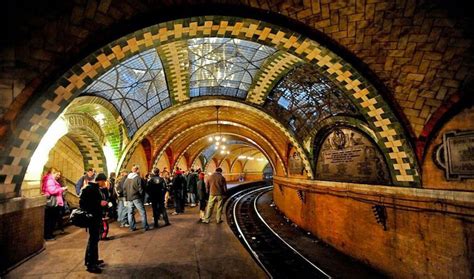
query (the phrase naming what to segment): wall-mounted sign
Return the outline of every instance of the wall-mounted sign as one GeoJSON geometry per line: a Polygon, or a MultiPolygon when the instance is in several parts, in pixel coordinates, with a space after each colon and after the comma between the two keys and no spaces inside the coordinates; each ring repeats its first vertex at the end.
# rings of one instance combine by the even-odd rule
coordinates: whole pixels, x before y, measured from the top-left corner
{"type": "Polygon", "coordinates": [[[443,142],[436,151],[435,160],[438,165],[445,170],[447,180],[458,180],[468,178],[474,178],[474,131],[461,132],[453,131],[444,133],[443,138],[443,142]]]}
{"type": "Polygon", "coordinates": [[[376,145],[371,142],[367,137],[360,132],[349,128],[334,128],[326,137],[323,141],[318,153],[316,168],[316,179],[361,183],[390,184],[389,173],[383,157],[376,145]]]}

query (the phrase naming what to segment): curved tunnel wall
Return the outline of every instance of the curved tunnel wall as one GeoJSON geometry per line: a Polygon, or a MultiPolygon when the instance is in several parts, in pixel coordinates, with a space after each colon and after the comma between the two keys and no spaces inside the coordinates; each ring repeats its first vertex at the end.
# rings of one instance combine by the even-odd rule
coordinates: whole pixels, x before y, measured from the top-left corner
{"type": "MultiPolygon", "coordinates": [[[[343,11],[351,5],[341,7],[312,1],[310,5],[284,2],[280,7],[262,4],[264,10],[279,10],[290,17],[302,21],[307,21],[308,25],[315,26],[363,58],[366,63],[382,77],[390,77],[387,82],[403,110],[405,111],[416,134],[422,129],[424,121],[429,118],[433,108],[440,107],[443,99],[457,91],[469,68],[460,69],[460,66],[451,71],[439,70],[440,65],[457,65],[456,60],[463,61],[460,57],[465,56],[463,51],[469,43],[460,44],[456,38],[452,39],[453,44],[459,45],[460,56],[454,58],[456,51],[447,46],[448,37],[460,35],[453,29],[455,19],[450,19],[444,12],[439,14],[442,19],[434,19],[420,6],[409,1],[401,7],[391,3],[367,3],[358,8],[352,5],[354,13],[360,12],[362,16],[343,11]],[[404,25],[409,35],[397,37],[404,25]],[[421,49],[416,45],[417,41],[431,46],[421,49]],[[334,12],[335,23],[328,17],[334,12]],[[387,24],[382,24],[385,11],[387,24]],[[373,43],[372,38],[377,38],[381,40],[373,43]],[[415,18],[427,19],[418,22],[415,18]],[[436,82],[432,82],[436,75],[436,82]],[[387,32],[394,35],[389,36],[387,32]]],[[[2,144],[13,147],[3,152],[1,176],[2,198],[11,198],[19,196],[21,190],[18,186],[27,165],[28,158],[50,122],[71,98],[77,95],[73,89],[76,86],[80,87],[85,78],[91,77],[97,69],[90,68],[91,64],[83,64],[84,69],[75,69],[80,75],[60,82],[67,87],[57,87],[57,90],[49,92],[34,106],[43,112],[26,112],[23,121],[17,121],[18,125],[12,126],[14,132],[9,140],[2,139],[2,144]]],[[[2,136],[9,130],[9,121],[15,120],[16,114],[21,111],[21,103],[35,92],[39,83],[37,79],[33,84],[29,84],[22,97],[15,100],[15,106],[7,112],[7,123],[2,122],[2,136]]],[[[380,112],[378,105],[374,106],[373,101],[383,101],[370,95],[364,101],[372,112],[380,112]]],[[[311,216],[311,210],[301,210],[298,216],[288,210],[289,216],[304,225],[299,218],[311,216]]],[[[282,39],[295,53],[298,49],[284,33],[282,39]]],[[[289,205],[283,199],[278,202],[287,209],[298,204],[288,197],[289,205]]],[[[112,60],[128,52],[119,49],[118,55],[110,53],[112,60]]],[[[121,4],[114,3],[100,8],[107,10],[121,4]]],[[[41,202],[30,199],[30,206],[38,206],[41,202]]],[[[16,216],[19,225],[23,223],[21,216],[16,216]]],[[[25,251],[32,251],[32,247],[25,244],[25,251]]],[[[108,58],[101,61],[104,65],[111,62],[108,58]]],[[[130,14],[140,14],[131,7],[130,14]]],[[[384,120],[375,125],[389,125],[384,120]]],[[[451,224],[450,228],[461,228],[456,224],[451,224]]],[[[390,128],[384,137],[393,132],[390,128]]],[[[211,29],[219,27],[210,23],[211,29]]],[[[333,71],[338,72],[334,67],[327,67],[333,71]]],[[[421,243],[421,239],[415,239],[416,243],[421,243]]],[[[297,183],[293,180],[288,187],[297,183]]],[[[11,235],[5,232],[2,237],[11,235]]],[[[393,149],[396,140],[391,143],[393,149]]],[[[14,85],[12,90],[19,90],[14,85]]],[[[424,220],[425,216],[417,215],[424,220]]],[[[37,209],[35,215],[39,218],[37,209]]],[[[95,59],[90,63],[97,63],[95,59]]],[[[415,271],[417,267],[410,267],[415,271]]],[[[248,32],[248,26],[244,25],[248,32]]],[[[279,33],[271,33],[275,36],[279,33]]],[[[310,52],[305,54],[312,56],[310,52]]],[[[465,268],[459,264],[459,268],[465,268]]],[[[320,61],[323,65],[325,60],[320,61]]],[[[466,246],[472,247],[471,243],[466,246]]]]}

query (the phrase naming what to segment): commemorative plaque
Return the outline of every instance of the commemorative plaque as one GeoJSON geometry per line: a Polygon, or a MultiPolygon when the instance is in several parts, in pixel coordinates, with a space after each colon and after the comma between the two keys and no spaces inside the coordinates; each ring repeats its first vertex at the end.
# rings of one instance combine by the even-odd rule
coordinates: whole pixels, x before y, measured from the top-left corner
{"type": "Polygon", "coordinates": [[[474,178],[474,131],[461,132],[453,131],[444,133],[443,138],[443,143],[438,148],[436,152],[436,161],[438,165],[444,168],[447,180],[457,180],[469,178],[474,178]]]}
{"type": "Polygon", "coordinates": [[[317,158],[316,171],[316,178],[324,180],[341,181],[362,183],[383,184],[390,184],[389,173],[384,158],[376,146],[364,135],[360,132],[349,128],[336,128],[329,133],[323,141],[317,158]]]}

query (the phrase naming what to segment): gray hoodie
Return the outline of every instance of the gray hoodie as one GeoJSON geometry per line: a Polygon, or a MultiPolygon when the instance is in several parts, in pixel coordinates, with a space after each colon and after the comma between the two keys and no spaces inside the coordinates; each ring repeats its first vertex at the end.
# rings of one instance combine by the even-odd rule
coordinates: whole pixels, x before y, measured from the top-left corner
{"type": "Polygon", "coordinates": [[[127,177],[127,178],[124,183],[124,195],[126,199],[126,201],[132,201],[138,199],[142,199],[143,189],[143,185],[141,177],[136,173],[131,172],[127,177]]]}

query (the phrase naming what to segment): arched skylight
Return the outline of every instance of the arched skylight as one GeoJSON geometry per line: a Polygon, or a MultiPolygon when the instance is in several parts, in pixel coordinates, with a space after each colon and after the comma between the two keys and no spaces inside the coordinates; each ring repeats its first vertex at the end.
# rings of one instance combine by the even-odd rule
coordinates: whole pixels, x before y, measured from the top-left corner
{"type": "Polygon", "coordinates": [[[238,39],[226,38],[197,38],[188,40],[190,67],[190,97],[194,97],[210,95],[223,95],[241,98],[245,98],[255,75],[264,61],[276,51],[274,48],[248,41],[238,39]]]}
{"type": "Polygon", "coordinates": [[[328,79],[323,76],[315,67],[309,64],[305,64],[295,68],[286,75],[274,88],[267,98],[265,105],[277,118],[283,118],[296,134],[302,138],[320,121],[330,116],[345,114],[353,115],[357,113],[357,110],[350,100],[345,96],[343,92],[328,79]]]}
{"type": "Polygon", "coordinates": [[[85,89],[83,93],[103,97],[112,103],[121,114],[128,129],[128,133],[130,137],[146,122],[155,115],[171,105],[170,98],[161,61],[155,49],[150,49],[134,56],[115,66],[101,76],[85,89]]]}

